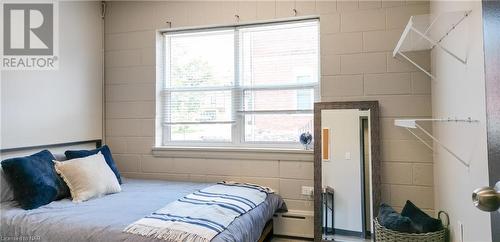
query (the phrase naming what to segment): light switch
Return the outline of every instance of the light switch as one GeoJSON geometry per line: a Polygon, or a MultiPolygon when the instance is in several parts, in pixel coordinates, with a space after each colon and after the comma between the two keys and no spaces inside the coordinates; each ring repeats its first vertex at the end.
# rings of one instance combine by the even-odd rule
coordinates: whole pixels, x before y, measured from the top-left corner
{"type": "Polygon", "coordinates": [[[346,152],[345,155],[345,160],[351,160],[351,152],[346,152]]]}

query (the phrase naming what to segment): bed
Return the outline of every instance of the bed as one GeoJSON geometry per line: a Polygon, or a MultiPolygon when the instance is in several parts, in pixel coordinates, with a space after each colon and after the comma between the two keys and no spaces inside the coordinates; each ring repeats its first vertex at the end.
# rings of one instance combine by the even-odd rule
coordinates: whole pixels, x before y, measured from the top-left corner
{"type": "MultiPolygon", "coordinates": [[[[72,202],[68,199],[57,201],[33,210],[24,210],[16,206],[15,202],[4,202],[0,204],[1,227],[0,232],[3,241],[17,241],[21,239],[53,242],[62,241],[102,241],[111,242],[118,241],[122,242],[165,241],[122,232],[126,226],[164,206],[168,203],[197,190],[213,185],[208,183],[178,182],[153,180],[125,179],[122,185],[122,192],[109,195],[77,204],[72,202]]],[[[216,236],[212,241],[216,242],[227,241],[262,241],[267,234],[272,234],[272,224],[271,219],[276,211],[285,207],[283,200],[278,195],[270,194],[263,203],[239,217],[230,224],[226,230],[216,236]]]]}

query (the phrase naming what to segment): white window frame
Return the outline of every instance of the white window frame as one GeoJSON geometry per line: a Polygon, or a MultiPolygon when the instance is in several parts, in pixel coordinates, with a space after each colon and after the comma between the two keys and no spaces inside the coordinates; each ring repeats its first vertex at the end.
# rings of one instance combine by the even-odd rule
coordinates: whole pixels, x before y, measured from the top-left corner
{"type": "MultiPolygon", "coordinates": [[[[157,107],[157,123],[156,128],[162,130],[155,132],[162,137],[157,137],[157,147],[209,147],[219,148],[223,147],[234,148],[262,148],[301,149],[304,147],[298,142],[291,142],[281,141],[275,142],[253,141],[245,141],[245,114],[240,114],[243,107],[243,99],[244,91],[250,89],[239,86],[241,78],[239,55],[240,51],[239,40],[239,28],[247,26],[260,26],[282,24],[286,24],[296,22],[317,22],[318,34],[318,39],[317,82],[313,83],[299,84],[286,86],[282,85],[251,88],[254,89],[271,89],[275,88],[278,90],[288,89],[311,88],[314,90],[314,103],[320,99],[320,62],[319,17],[311,17],[307,18],[297,18],[274,21],[264,21],[252,23],[217,26],[212,26],[196,28],[181,28],[165,30],[160,32],[162,46],[159,48],[161,52],[160,71],[160,82],[157,86],[159,89],[157,96],[157,106],[162,106],[165,101],[166,95],[164,95],[166,88],[168,70],[167,66],[169,63],[168,57],[170,48],[167,48],[168,39],[166,35],[170,33],[178,33],[182,32],[186,33],[205,32],[212,30],[217,31],[230,29],[234,30],[234,66],[234,72],[232,114],[233,112],[234,120],[231,130],[231,141],[198,141],[194,140],[188,141],[170,141],[171,133],[170,127],[162,122],[164,114],[162,109],[157,107]]],[[[289,114],[302,113],[313,114],[313,109],[307,110],[277,110],[253,111],[257,113],[267,113],[272,114],[291,113],[289,114]]]]}

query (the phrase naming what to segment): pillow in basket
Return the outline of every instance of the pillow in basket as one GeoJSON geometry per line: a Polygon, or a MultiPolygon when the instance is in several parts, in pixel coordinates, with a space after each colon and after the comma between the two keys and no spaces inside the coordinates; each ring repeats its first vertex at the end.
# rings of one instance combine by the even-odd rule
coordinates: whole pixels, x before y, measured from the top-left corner
{"type": "Polygon", "coordinates": [[[386,204],[382,204],[379,209],[378,220],[380,224],[384,227],[395,231],[407,233],[412,233],[416,232],[415,226],[410,218],[403,216],[398,213],[390,206],[386,204]]]}
{"type": "Polygon", "coordinates": [[[443,229],[441,221],[433,218],[428,215],[420,209],[414,205],[411,201],[407,200],[407,201],[402,211],[401,215],[410,218],[413,222],[418,233],[422,233],[435,232],[443,229]]]}

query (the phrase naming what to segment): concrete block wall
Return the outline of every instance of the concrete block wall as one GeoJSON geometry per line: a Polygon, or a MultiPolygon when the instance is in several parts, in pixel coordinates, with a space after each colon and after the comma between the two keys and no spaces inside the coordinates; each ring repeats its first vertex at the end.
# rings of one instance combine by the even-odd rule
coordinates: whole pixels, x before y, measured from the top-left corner
{"type": "MultiPolygon", "coordinates": [[[[313,173],[312,156],[302,160],[284,158],[275,160],[244,160],[155,157],[151,152],[155,138],[155,84],[156,80],[155,61],[156,48],[155,35],[157,29],[167,28],[167,21],[172,22],[172,27],[187,27],[235,23],[234,15],[238,13],[241,22],[247,22],[292,17],[294,7],[299,16],[318,15],[320,19],[321,45],[321,100],[329,101],[378,100],[381,106],[381,129],[383,200],[399,209],[403,206],[406,199],[410,199],[430,213],[433,213],[433,160],[432,153],[403,129],[393,127],[394,118],[431,117],[431,99],[430,80],[409,64],[392,58],[391,52],[410,16],[428,13],[430,4],[426,1],[310,1],[184,1],[152,2],[144,1],[129,2],[109,1],[105,24],[106,82],[106,140],[112,149],[119,167],[125,176],[158,178],[178,180],[215,181],[222,179],[232,179],[260,183],[273,187],[285,198],[290,208],[298,210],[312,210],[311,198],[300,195],[301,186],[313,184],[313,173]]],[[[420,61],[429,63],[429,56],[425,53],[419,55],[420,61]]]]}

